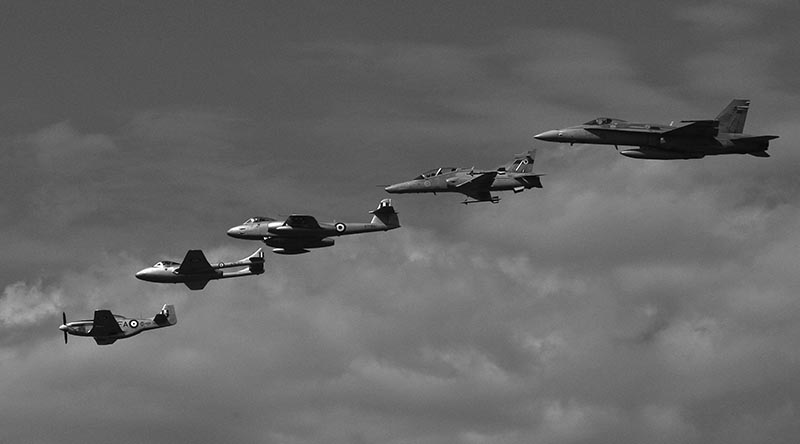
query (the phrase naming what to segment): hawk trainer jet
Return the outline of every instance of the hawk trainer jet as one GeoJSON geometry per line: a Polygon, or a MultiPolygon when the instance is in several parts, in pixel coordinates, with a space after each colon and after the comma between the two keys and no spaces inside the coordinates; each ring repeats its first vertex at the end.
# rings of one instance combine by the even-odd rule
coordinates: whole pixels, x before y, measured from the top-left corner
{"type": "Polygon", "coordinates": [[[229,236],[241,239],[260,240],[272,248],[274,253],[287,255],[307,253],[309,249],[327,247],[334,245],[334,236],[338,236],[396,229],[400,226],[398,217],[391,203],[391,199],[383,199],[376,210],[369,212],[374,215],[370,223],[345,223],[341,222],[319,223],[313,216],[293,214],[283,221],[265,217],[252,217],[241,225],[233,227],[226,232],[229,236]]]}
{"type": "Polygon", "coordinates": [[[734,99],[714,120],[684,120],[677,124],[633,123],[622,120],[602,117],[594,119],[582,125],[556,130],[552,130],[533,136],[537,139],[547,141],[574,144],[594,144],[615,145],[622,155],[633,158],[652,159],[697,159],[709,155],[732,154],[749,154],[756,157],[770,157],[767,152],[769,141],[779,137],[771,135],[755,135],[742,134],[750,102],[746,99],[734,99]],[[638,147],[619,150],[619,145],[638,147]]]}
{"type": "Polygon", "coordinates": [[[418,176],[413,180],[388,186],[384,189],[390,193],[434,193],[455,192],[463,194],[469,197],[461,203],[467,204],[481,202],[499,203],[500,197],[491,195],[491,191],[503,191],[512,190],[516,193],[532,188],[542,188],[540,174],[532,174],[535,151],[528,152],[516,155],[511,162],[494,170],[486,171],[477,171],[473,168],[439,168],[428,171],[418,176]]]}
{"type": "Polygon", "coordinates": [[[239,261],[228,263],[221,262],[212,266],[208,261],[201,250],[189,250],[182,263],[167,261],[161,261],[152,266],[139,271],[134,275],[139,279],[150,282],[165,283],[183,283],[192,290],[202,290],[210,280],[221,279],[260,274],[264,273],[264,254],[260,248],[251,255],[239,261]],[[233,267],[248,267],[233,271],[221,271],[223,269],[233,267]]]}
{"type": "Polygon", "coordinates": [[[171,326],[177,323],[176,313],[173,305],[164,305],[161,311],[152,318],[146,319],[132,319],[117,315],[113,315],[109,310],[99,310],[95,311],[93,320],[84,320],[67,322],[65,313],[61,313],[63,322],[59,329],[64,332],[65,345],[68,341],[68,334],[79,336],[93,337],[98,345],[112,345],[116,340],[127,338],[148,330],[171,326]]]}

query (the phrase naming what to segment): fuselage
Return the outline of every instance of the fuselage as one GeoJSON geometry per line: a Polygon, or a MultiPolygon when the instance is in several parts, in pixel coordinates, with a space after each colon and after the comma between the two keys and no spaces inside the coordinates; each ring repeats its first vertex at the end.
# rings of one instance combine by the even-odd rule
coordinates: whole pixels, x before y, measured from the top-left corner
{"type": "Polygon", "coordinates": [[[141,270],[135,274],[135,277],[145,281],[159,283],[185,283],[191,281],[204,281],[223,278],[223,273],[220,269],[204,273],[182,274],[177,271],[181,264],[167,261],[161,261],[150,267],[141,270]]]}
{"type": "Polygon", "coordinates": [[[684,121],[680,125],[630,122],[618,119],[598,118],[584,124],[556,130],[550,130],[534,136],[537,140],[573,144],[594,144],[619,146],[631,146],[636,148],[618,150],[621,154],[628,157],[651,159],[686,159],[701,158],[707,155],[734,154],[750,154],[760,157],[769,157],[766,153],[770,140],[777,136],[756,136],[740,133],[731,133],[718,130],[716,126],[703,126],[703,122],[720,124],[716,121],[684,121]]]}
{"type": "MultiPolygon", "coordinates": [[[[486,172],[477,172],[468,168],[439,168],[425,173],[412,180],[391,185],[385,188],[388,193],[397,194],[419,193],[462,192],[458,187],[463,184],[486,172]]],[[[530,180],[531,175],[502,172],[497,172],[491,184],[487,187],[487,191],[499,191],[518,190],[541,187],[541,182],[537,180],[530,180]]]]}
{"type": "MultiPolygon", "coordinates": [[[[158,325],[151,319],[131,319],[116,315],[114,317],[122,332],[114,335],[103,335],[103,337],[118,339],[130,337],[138,334],[146,330],[163,327],[158,325]]],[[[91,333],[94,326],[94,320],[79,320],[60,325],[58,329],[71,335],[87,337],[94,337],[98,335],[91,333]]]]}

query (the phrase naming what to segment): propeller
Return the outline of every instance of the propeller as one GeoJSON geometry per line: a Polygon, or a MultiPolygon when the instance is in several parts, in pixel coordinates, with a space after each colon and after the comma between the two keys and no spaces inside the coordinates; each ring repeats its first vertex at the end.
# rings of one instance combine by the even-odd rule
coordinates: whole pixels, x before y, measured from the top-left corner
{"type": "Polygon", "coordinates": [[[65,312],[62,312],[62,326],[65,328],[61,331],[63,331],[65,344],[69,343],[68,342],[68,335],[66,327],[67,321],[65,312]]]}

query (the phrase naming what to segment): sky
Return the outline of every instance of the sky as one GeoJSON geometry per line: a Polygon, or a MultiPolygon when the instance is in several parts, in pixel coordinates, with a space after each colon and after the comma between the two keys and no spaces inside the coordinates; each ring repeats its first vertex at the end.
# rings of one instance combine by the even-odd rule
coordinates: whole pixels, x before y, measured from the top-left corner
{"type": "Polygon", "coordinates": [[[800,276],[797,259],[800,242],[800,105],[798,3],[790,0],[537,2],[521,1],[71,2],[11,0],[0,4],[0,164],[0,250],[0,442],[77,443],[103,436],[119,443],[385,443],[389,444],[794,443],[800,434],[800,276]],[[394,231],[338,238],[335,246],[296,256],[268,255],[262,276],[210,282],[203,291],[138,281],[133,273],[162,259],[180,260],[188,249],[201,248],[212,262],[240,259],[263,244],[226,237],[225,230],[253,216],[315,215],[319,220],[368,221],[388,185],[440,166],[493,168],[530,149],[537,149],[535,169],[545,188],[503,195],[500,204],[460,205],[460,195],[391,195],[403,227],[394,231]],[[612,147],[560,145],[534,140],[535,134],[605,116],[652,122],[713,118],[733,98],[752,99],[745,132],[780,135],[770,145],[771,158],[731,155],[684,161],[645,161],[619,156],[612,147]],[[58,328],[63,310],[69,320],[88,319],[97,308],[132,317],[151,317],[167,302],[175,305],[179,324],[101,347],[88,338],[72,337],[67,346],[58,328]]]}

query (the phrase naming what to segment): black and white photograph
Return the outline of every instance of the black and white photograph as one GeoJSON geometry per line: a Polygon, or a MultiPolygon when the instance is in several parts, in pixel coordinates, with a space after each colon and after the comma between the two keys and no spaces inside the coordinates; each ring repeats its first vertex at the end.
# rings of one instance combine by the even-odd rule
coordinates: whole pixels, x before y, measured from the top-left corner
{"type": "Polygon", "coordinates": [[[450,444],[796,444],[800,435],[800,6],[796,0],[494,1],[249,1],[8,0],[0,2],[0,321],[0,443],[53,444],[87,443],[450,444]]]}

